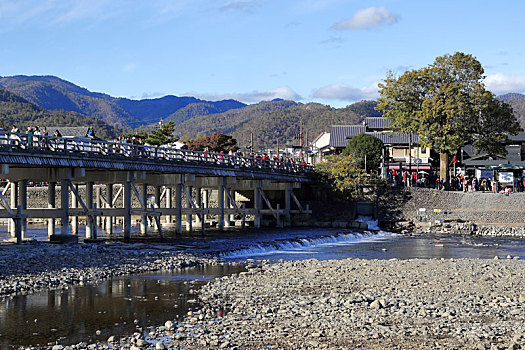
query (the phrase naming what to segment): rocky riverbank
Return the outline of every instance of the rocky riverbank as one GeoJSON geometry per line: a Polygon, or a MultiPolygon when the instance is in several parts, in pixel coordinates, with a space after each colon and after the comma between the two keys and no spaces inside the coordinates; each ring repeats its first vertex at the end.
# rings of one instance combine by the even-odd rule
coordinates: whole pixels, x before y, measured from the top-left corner
{"type": "Polygon", "coordinates": [[[0,244],[0,298],[18,294],[27,294],[46,289],[54,289],[67,288],[73,284],[94,284],[114,276],[127,275],[160,270],[167,270],[207,263],[213,263],[212,259],[204,259],[181,253],[174,247],[150,244],[146,245],[116,243],[94,244],[58,245],[33,241],[19,246],[8,244],[0,244]]]}
{"type": "Polygon", "coordinates": [[[322,348],[327,349],[520,349],[525,340],[525,261],[512,259],[496,260],[463,259],[457,260],[368,260],[346,259],[329,261],[307,260],[252,267],[249,272],[214,280],[200,292],[204,307],[199,311],[190,311],[184,321],[168,320],[164,326],[150,329],[149,338],[137,333],[131,337],[120,339],[111,336],[108,343],[98,346],[126,349],[154,348],[212,349],[218,348],[256,349],[271,348],[306,349],[322,348]]]}

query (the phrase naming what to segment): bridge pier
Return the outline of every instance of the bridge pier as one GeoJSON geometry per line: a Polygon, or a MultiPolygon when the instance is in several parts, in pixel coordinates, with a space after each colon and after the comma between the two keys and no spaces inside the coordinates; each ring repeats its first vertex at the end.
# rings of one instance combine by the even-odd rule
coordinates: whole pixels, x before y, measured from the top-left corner
{"type": "MultiPolygon", "coordinates": [[[[48,208],[51,209],[55,209],[56,207],[55,199],[56,195],[56,182],[49,182],[48,185],[48,208]]],[[[47,222],[48,228],[48,239],[53,235],[55,234],[55,219],[53,216],[52,218],[48,218],[47,222]]]]}
{"type": "MultiPolygon", "coordinates": [[[[10,184],[10,207],[13,209],[18,207],[18,183],[15,181],[11,181],[10,184]]],[[[9,228],[11,238],[15,238],[16,234],[15,219],[12,219],[9,221],[10,225],[10,230],[9,228]]]]}
{"type": "Polygon", "coordinates": [[[69,235],[69,198],[68,179],[61,179],[61,211],[62,209],[61,218],[61,226],[60,235],[63,236],[69,235]]]}
{"type": "MultiPolygon", "coordinates": [[[[74,216],[71,216],[71,231],[73,235],[78,235],[78,218],[76,215],[72,215],[74,216]]],[[[78,207],[78,200],[74,192],[71,192],[71,209],[77,209],[78,207]]],[[[78,192],[79,187],[77,183],[74,186],[78,192]]]]}
{"type": "MultiPolygon", "coordinates": [[[[25,179],[20,181],[18,185],[19,189],[19,204],[24,212],[25,211],[27,210],[27,182],[29,182],[25,179]]],[[[25,217],[21,219],[21,238],[22,240],[26,238],[27,230],[27,217],[26,219],[25,217]]]]}
{"type": "Polygon", "coordinates": [[[123,206],[124,210],[123,221],[123,232],[124,240],[130,240],[131,238],[131,182],[133,179],[133,173],[128,172],[127,176],[127,180],[123,184],[123,206]]]}
{"type": "MultiPolygon", "coordinates": [[[[105,207],[108,209],[112,209],[113,207],[113,184],[109,183],[107,184],[106,185],[106,203],[105,207]]],[[[105,219],[105,225],[106,234],[111,237],[113,234],[114,217],[110,215],[107,215],[105,219]]]]}
{"type": "MultiPolygon", "coordinates": [[[[140,233],[142,236],[146,236],[147,234],[148,221],[148,217],[145,213],[141,216],[140,229],[140,233]]],[[[148,197],[148,185],[145,183],[143,183],[141,189],[141,194],[143,203],[143,209],[146,210],[148,206],[147,195],[148,197]]]]}

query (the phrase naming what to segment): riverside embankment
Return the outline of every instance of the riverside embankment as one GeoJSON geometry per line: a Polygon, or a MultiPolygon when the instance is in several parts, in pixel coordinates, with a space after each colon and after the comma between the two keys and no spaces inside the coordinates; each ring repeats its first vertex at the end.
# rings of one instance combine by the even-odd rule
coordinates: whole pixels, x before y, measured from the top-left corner
{"type": "Polygon", "coordinates": [[[433,189],[419,188],[409,188],[396,191],[387,191],[380,196],[377,201],[378,216],[383,227],[399,231],[408,230],[414,230],[420,232],[457,233],[497,236],[506,236],[525,237],[525,193],[514,193],[508,196],[501,194],[474,192],[441,191],[433,189]]]}

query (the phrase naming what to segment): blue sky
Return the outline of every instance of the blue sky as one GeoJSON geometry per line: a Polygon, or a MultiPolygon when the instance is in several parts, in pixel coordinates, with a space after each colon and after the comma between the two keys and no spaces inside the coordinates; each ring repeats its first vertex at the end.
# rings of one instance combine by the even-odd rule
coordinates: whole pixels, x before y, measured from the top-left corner
{"type": "Polygon", "coordinates": [[[487,87],[496,94],[508,92],[525,92],[525,52],[523,48],[525,1],[445,0],[434,1],[416,0],[165,0],[0,0],[0,75],[55,75],[93,91],[137,99],[158,97],[169,94],[194,96],[212,100],[231,98],[250,103],[279,97],[304,102],[316,101],[336,107],[342,107],[359,100],[377,98],[377,83],[384,79],[388,70],[399,73],[430,64],[437,56],[458,51],[473,54],[485,68],[487,87]]]}

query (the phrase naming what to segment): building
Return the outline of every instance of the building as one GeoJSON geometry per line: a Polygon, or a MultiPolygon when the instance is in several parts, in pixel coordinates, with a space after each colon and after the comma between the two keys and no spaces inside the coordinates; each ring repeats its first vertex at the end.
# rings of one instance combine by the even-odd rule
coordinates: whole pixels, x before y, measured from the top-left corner
{"type": "Polygon", "coordinates": [[[390,120],[380,117],[367,117],[361,125],[333,125],[330,130],[329,141],[329,146],[324,150],[324,154],[341,152],[347,145],[349,140],[354,136],[364,133],[369,134],[378,138],[384,143],[388,151],[389,156],[384,163],[390,169],[406,169],[410,168],[414,171],[426,171],[431,170],[432,164],[431,149],[428,147],[423,147],[419,145],[419,138],[415,135],[401,134],[393,132],[390,125],[390,120]]]}

